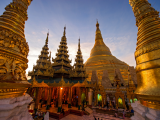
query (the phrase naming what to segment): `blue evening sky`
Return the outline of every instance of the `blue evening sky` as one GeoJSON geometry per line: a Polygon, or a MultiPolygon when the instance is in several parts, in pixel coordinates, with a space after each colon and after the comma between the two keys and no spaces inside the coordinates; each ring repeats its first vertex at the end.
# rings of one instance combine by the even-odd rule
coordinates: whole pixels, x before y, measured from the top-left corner
{"type": "MultiPolygon", "coordinates": [[[[66,24],[66,34],[70,58],[74,63],[76,52],[77,52],[78,42],[79,36],[81,40],[81,48],[84,60],[84,62],[89,58],[91,49],[93,47],[95,39],[96,23],[97,18],[99,23],[103,39],[105,43],[110,49],[113,55],[119,59],[125,62],[131,66],[136,66],[135,58],[134,57],[134,53],[136,48],[137,34],[137,28],[135,25],[135,18],[131,7],[129,4],[129,0],[33,0],[31,4],[28,9],[28,20],[25,25],[25,36],[27,41],[29,45],[30,50],[28,58],[29,60],[27,74],[29,70],[32,70],[33,64],[36,64],[36,61],[45,42],[48,30],[49,28],[49,49],[52,53],[52,57],[55,57],[63,32],[64,27],[66,24]]],[[[5,6],[9,4],[13,0],[0,0],[0,15],[2,15],[4,11],[5,6]]],[[[160,11],[160,0],[148,0],[151,4],[156,10],[160,11]]]]}

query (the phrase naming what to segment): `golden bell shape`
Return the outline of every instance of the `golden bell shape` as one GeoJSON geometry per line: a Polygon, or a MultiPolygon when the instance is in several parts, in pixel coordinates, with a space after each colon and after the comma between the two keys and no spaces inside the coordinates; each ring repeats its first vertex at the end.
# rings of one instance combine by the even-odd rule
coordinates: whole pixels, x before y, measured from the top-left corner
{"type": "Polygon", "coordinates": [[[129,4],[131,5],[133,11],[136,18],[136,24],[138,28],[137,39],[137,45],[135,53],[136,63],[137,64],[136,69],[138,84],[138,86],[136,92],[135,92],[138,96],[142,104],[148,107],[156,109],[160,109],[160,23],[159,12],[155,10],[147,0],[129,0],[129,4]]]}
{"type": "MultiPolygon", "coordinates": [[[[112,55],[110,50],[105,44],[103,41],[103,40],[100,29],[99,28],[99,24],[97,20],[96,28],[95,43],[91,51],[90,56],[85,63],[85,65],[86,71],[89,77],[86,79],[89,81],[91,80],[92,72],[96,70],[98,74],[98,79],[101,80],[102,80],[103,72],[105,70],[109,71],[109,78],[114,84],[114,74],[115,68],[121,69],[123,72],[122,71],[122,76],[126,83],[127,84],[128,79],[126,79],[128,75],[128,65],[125,63],[119,60],[115,57],[112,55]]],[[[100,81],[99,81],[100,83],[102,82],[100,81]]]]}

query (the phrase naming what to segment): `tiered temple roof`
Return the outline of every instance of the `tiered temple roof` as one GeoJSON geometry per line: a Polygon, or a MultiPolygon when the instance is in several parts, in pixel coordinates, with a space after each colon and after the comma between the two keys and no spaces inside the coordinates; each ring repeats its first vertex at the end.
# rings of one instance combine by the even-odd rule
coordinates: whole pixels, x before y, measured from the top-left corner
{"type": "Polygon", "coordinates": [[[80,47],[80,40],[79,38],[78,49],[77,54],[75,59],[75,63],[71,72],[70,73],[70,78],[71,76],[73,80],[76,79],[80,79],[84,80],[87,76],[86,71],[84,67],[82,53],[80,47]]]}
{"type": "Polygon", "coordinates": [[[39,54],[39,59],[37,60],[37,64],[33,66],[33,70],[27,74],[33,78],[34,74],[36,78],[43,79],[50,79],[48,78],[53,77],[54,73],[54,71],[52,67],[51,66],[51,53],[50,51],[50,56],[48,50],[49,50],[48,45],[48,39],[49,33],[47,33],[47,37],[45,43],[45,44],[42,49],[41,54],[40,56],[39,54]]]}
{"type": "Polygon", "coordinates": [[[70,61],[69,58],[67,47],[68,49],[67,44],[67,40],[65,35],[66,33],[66,27],[64,27],[64,32],[62,37],[61,40],[59,47],[60,48],[56,51],[59,53],[56,53],[56,57],[54,60],[52,57],[52,61],[55,63],[52,63],[52,68],[55,69],[55,73],[54,77],[58,77],[59,78],[60,76],[60,79],[63,75],[65,78],[69,78],[69,72],[72,67],[70,64],[71,63],[71,59],[70,61]]]}

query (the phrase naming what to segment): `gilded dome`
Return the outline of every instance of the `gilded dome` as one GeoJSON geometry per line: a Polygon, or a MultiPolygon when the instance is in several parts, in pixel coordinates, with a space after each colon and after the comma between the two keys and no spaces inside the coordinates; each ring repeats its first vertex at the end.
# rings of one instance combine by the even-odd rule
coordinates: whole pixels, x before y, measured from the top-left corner
{"type": "Polygon", "coordinates": [[[95,70],[96,70],[98,75],[99,81],[99,83],[102,79],[103,71],[106,70],[108,71],[109,77],[112,83],[113,83],[114,77],[114,72],[116,68],[120,69],[122,76],[125,81],[125,83],[128,83],[128,66],[125,62],[121,61],[114,56],[112,54],[110,50],[105,44],[103,41],[103,40],[100,29],[99,28],[99,24],[97,21],[96,27],[97,27],[95,35],[95,43],[91,51],[90,56],[86,62],[85,61],[85,65],[86,71],[89,77],[87,78],[89,82],[91,79],[92,71],[95,70]]]}

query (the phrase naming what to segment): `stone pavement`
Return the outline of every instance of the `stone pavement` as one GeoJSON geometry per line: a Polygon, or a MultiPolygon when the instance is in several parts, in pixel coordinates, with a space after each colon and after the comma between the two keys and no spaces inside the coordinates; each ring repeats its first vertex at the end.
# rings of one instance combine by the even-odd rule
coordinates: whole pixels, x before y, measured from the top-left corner
{"type": "MultiPolygon", "coordinates": [[[[96,113],[94,112],[93,114],[89,115],[78,116],[76,115],[70,114],[67,116],[61,119],[62,120],[95,120],[93,116],[95,116],[97,120],[98,120],[99,117],[99,120],[121,120],[124,118],[117,118],[112,115],[104,114],[100,113],[96,113]]],[[[48,120],[55,120],[57,119],[51,118],[48,120]]],[[[125,118],[125,120],[132,120],[129,118],[125,118]]]]}

